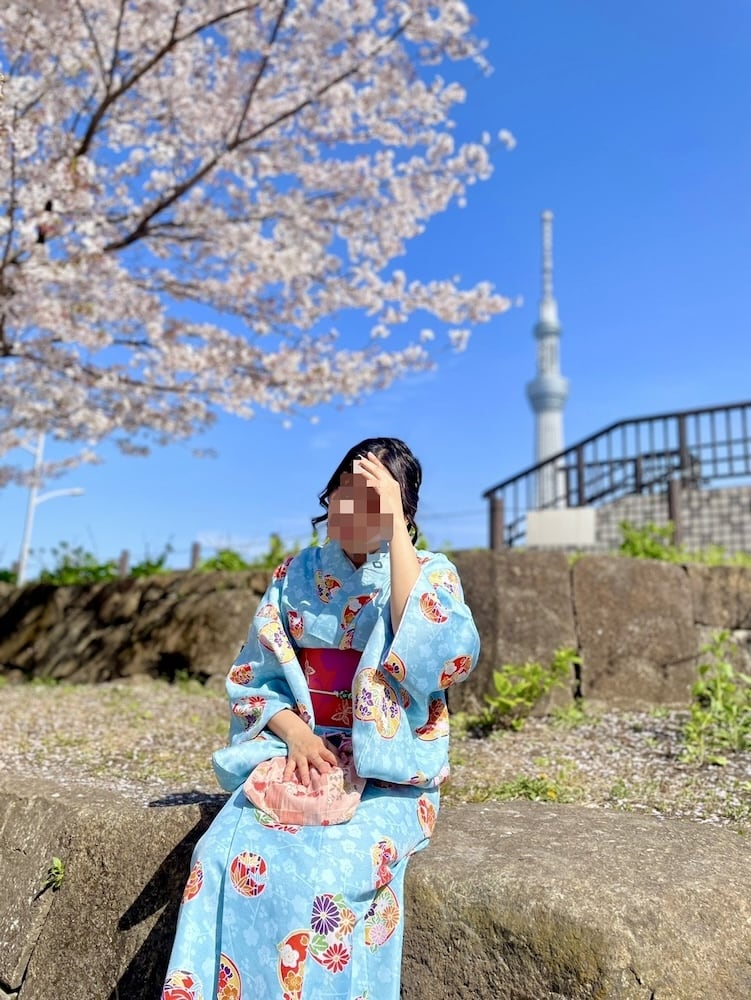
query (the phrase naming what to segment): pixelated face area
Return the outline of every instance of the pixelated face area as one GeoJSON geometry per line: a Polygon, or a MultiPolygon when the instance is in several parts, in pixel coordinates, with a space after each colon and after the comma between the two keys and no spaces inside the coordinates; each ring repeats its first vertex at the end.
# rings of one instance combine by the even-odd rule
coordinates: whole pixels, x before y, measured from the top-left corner
{"type": "Polygon", "coordinates": [[[393,518],[391,514],[381,512],[379,495],[375,488],[369,485],[366,478],[361,472],[342,473],[339,486],[329,497],[328,516],[328,534],[350,553],[363,553],[377,550],[382,540],[389,540],[393,534],[393,518]]]}

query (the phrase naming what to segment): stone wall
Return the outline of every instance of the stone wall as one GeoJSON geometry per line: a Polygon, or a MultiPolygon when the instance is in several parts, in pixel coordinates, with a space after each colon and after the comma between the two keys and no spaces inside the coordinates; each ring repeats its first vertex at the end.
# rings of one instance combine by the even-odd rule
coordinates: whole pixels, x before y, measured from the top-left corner
{"type": "MultiPolygon", "coordinates": [[[[478,550],[453,554],[481,635],[482,651],[479,666],[466,682],[450,690],[450,708],[476,711],[493,688],[492,671],[504,662],[549,661],[557,647],[570,646],[579,651],[584,663],[567,691],[555,694],[560,702],[576,694],[619,707],[686,703],[702,646],[714,629],[730,629],[740,646],[742,662],[751,662],[751,568],[683,566],[604,555],[584,556],[570,565],[564,553],[478,550]]],[[[268,582],[268,574],[256,573],[178,574],[79,587],[58,588],[36,584],[18,590],[0,584],[0,674],[12,679],[37,677],[96,682],[139,673],[171,677],[184,673],[220,684],[244,640],[249,621],[268,582]]]]}

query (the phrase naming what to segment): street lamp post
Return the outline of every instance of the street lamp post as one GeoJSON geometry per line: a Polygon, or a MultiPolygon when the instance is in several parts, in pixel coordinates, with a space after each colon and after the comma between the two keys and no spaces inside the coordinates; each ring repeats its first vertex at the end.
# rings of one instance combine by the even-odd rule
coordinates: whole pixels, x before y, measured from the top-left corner
{"type": "Polygon", "coordinates": [[[35,510],[38,505],[49,500],[63,496],[78,496],[84,493],[83,488],[72,488],[55,490],[39,495],[40,474],[43,458],[45,436],[42,432],[38,438],[36,448],[26,448],[34,453],[33,478],[29,493],[24,530],[18,564],[17,577],[16,582],[19,587],[26,582],[27,568],[35,510]]]}

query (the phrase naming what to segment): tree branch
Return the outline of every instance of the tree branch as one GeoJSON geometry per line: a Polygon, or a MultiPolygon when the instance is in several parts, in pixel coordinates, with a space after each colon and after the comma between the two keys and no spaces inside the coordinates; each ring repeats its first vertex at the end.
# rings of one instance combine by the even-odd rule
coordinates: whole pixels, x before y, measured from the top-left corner
{"type": "Polygon", "coordinates": [[[209,173],[228,154],[260,137],[268,131],[320,100],[331,89],[361,70],[363,66],[376,57],[403,33],[412,19],[411,15],[370,53],[361,61],[336,76],[312,95],[248,135],[228,143],[224,149],[214,155],[195,172],[154,205],[142,218],[136,227],[125,237],[107,244],[104,248],[104,252],[113,252],[124,248],[151,234],[150,221],[170,207],[209,173]]]}
{"type": "Polygon", "coordinates": [[[99,106],[94,113],[84,136],[75,155],[81,156],[86,154],[100,124],[110,107],[139,81],[147,73],[165,57],[173,48],[197,34],[233,17],[237,14],[253,9],[259,1],[255,3],[243,5],[206,21],[180,36],[176,34],[179,21],[180,11],[175,14],[169,40],[149,59],[115,90],[107,92],[99,106]]]}
{"type": "Polygon", "coordinates": [[[93,46],[102,79],[106,92],[108,88],[108,81],[102,53],[96,36],[85,9],[80,0],[75,0],[76,6],[93,46]]]}
{"type": "Polygon", "coordinates": [[[266,51],[261,60],[255,75],[248,90],[242,111],[238,122],[233,141],[238,142],[255,93],[269,62],[269,56],[289,7],[289,0],[282,0],[282,4],[278,15],[273,27],[266,51]]]}

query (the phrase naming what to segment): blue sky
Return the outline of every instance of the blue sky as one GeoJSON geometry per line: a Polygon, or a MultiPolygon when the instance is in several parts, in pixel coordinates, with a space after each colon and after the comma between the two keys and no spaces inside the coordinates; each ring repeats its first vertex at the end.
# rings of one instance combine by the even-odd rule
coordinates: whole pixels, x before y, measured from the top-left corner
{"type": "MultiPolygon", "coordinates": [[[[107,559],[128,548],[135,560],[173,544],[172,565],[186,565],[193,540],[250,551],[264,550],[271,530],[289,540],[309,538],[309,518],[318,512],[316,496],[347,447],[366,435],[387,434],[403,437],[423,462],[425,476],[418,522],[433,546],[470,547],[488,543],[483,489],[532,463],[533,423],[524,388],[534,373],[534,326],[539,292],[539,213],[547,207],[555,212],[555,286],[563,328],[561,368],[572,384],[563,422],[567,445],[620,418],[751,398],[750,299],[751,242],[751,7],[742,0],[629,0],[470,0],[495,71],[488,79],[469,69],[460,75],[469,88],[468,102],[456,114],[458,137],[473,138],[508,127],[519,141],[512,153],[496,149],[494,177],[470,190],[469,204],[436,218],[396,265],[421,278],[460,275],[467,284],[484,279],[523,304],[475,330],[466,353],[441,358],[438,372],[414,377],[347,410],[321,409],[315,425],[299,419],[286,431],[278,418],[261,414],[249,423],[226,417],[197,443],[218,449],[217,459],[195,459],[185,444],[156,451],[149,459],[126,458],[105,447],[105,464],[76,470],[49,488],[82,487],[84,496],[52,500],[37,507],[32,546],[49,564],[49,549],[64,539],[107,559]]],[[[27,492],[10,487],[0,493],[0,567],[18,557],[27,492]]]]}

